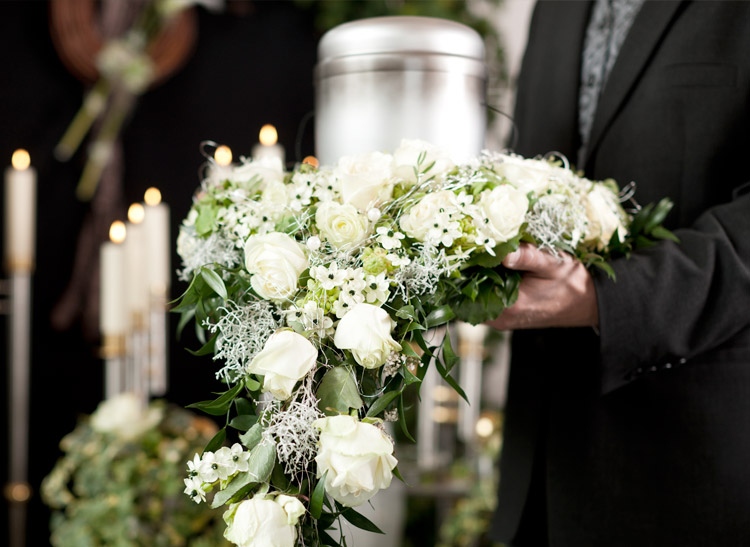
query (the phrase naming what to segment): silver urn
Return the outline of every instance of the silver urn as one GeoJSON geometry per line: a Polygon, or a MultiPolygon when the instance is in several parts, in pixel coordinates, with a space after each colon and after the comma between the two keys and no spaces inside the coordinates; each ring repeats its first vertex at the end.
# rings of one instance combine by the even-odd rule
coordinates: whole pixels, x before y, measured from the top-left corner
{"type": "Polygon", "coordinates": [[[322,164],[333,164],[342,156],[374,151],[392,152],[404,138],[424,140],[445,148],[456,160],[476,156],[484,146],[486,127],[486,86],[487,74],[483,41],[478,33],[463,24],[437,18],[402,16],[393,16],[358,20],[335,27],[323,36],[318,47],[318,63],[315,69],[315,131],[316,153],[322,164]]]}

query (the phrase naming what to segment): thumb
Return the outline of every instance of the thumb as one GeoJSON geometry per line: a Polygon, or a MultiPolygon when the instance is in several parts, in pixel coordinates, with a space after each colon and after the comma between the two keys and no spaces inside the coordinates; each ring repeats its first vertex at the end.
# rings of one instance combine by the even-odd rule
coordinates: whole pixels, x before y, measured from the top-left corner
{"type": "Polygon", "coordinates": [[[550,271],[559,265],[559,260],[555,257],[547,253],[540,250],[535,246],[527,243],[522,243],[517,250],[507,255],[503,261],[503,265],[507,268],[514,270],[528,271],[532,272],[543,273],[550,271]]]}

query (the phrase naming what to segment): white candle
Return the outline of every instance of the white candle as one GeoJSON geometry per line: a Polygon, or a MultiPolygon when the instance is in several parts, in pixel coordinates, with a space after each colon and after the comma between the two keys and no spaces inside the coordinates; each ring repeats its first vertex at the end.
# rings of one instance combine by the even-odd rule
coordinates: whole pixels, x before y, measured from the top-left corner
{"type": "Polygon", "coordinates": [[[12,166],[5,170],[5,259],[8,270],[14,272],[32,272],[34,265],[35,242],[36,198],[37,171],[30,165],[30,158],[27,151],[20,149],[15,151],[12,157],[12,166]]]}
{"type": "Polygon", "coordinates": [[[148,287],[147,283],[148,275],[146,267],[146,240],[142,224],[145,214],[143,206],[139,202],[131,205],[128,211],[127,238],[125,243],[126,265],[127,275],[126,279],[127,307],[131,321],[131,328],[144,328],[145,316],[148,306],[148,287]]]}
{"type": "Polygon", "coordinates": [[[254,161],[276,160],[280,161],[283,167],[285,160],[285,153],[284,149],[278,142],[278,135],[276,129],[273,125],[267,124],[261,128],[259,135],[260,143],[253,146],[252,151],[252,157],[254,161]]]}
{"type": "Polygon", "coordinates": [[[124,223],[120,221],[115,221],[110,228],[110,241],[103,244],[100,249],[100,329],[103,337],[118,336],[125,335],[128,323],[128,312],[126,300],[125,271],[125,248],[122,244],[126,236],[126,228],[124,223]]]}
{"type": "Polygon", "coordinates": [[[161,297],[167,297],[170,285],[170,211],[168,206],[162,202],[162,196],[158,189],[152,187],[147,190],[144,197],[146,205],[143,223],[143,229],[146,235],[146,266],[148,270],[148,287],[151,295],[161,297]]]}

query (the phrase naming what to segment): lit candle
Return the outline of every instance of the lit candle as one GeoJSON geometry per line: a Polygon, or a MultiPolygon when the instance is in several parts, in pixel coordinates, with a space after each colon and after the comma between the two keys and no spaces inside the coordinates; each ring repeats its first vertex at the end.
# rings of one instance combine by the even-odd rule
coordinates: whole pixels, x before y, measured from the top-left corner
{"type": "Polygon", "coordinates": [[[163,202],[161,193],[157,188],[151,187],[146,192],[144,196],[146,206],[143,222],[143,229],[146,235],[146,267],[148,271],[148,284],[150,294],[159,297],[167,297],[170,284],[170,214],[169,207],[163,202]]]}
{"type": "Polygon", "coordinates": [[[30,156],[26,150],[20,149],[14,152],[12,156],[12,166],[5,170],[5,259],[8,270],[12,272],[31,272],[34,268],[36,204],[36,170],[30,166],[30,156]]]}
{"type": "Polygon", "coordinates": [[[125,243],[126,265],[127,276],[126,280],[127,306],[131,321],[131,326],[136,329],[144,327],[145,315],[148,305],[148,287],[147,283],[148,275],[146,269],[146,235],[143,229],[143,222],[145,214],[144,207],[139,203],[133,203],[128,210],[127,238],[125,243]]]}
{"type": "Polygon", "coordinates": [[[126,227],[122,221],[116,221],[111,224],[109,235],[110,241],[103,244],[100,250],[100,329],[103,337],[123,336],[126,332],[128,323],[125,278],[125,249],[122,244],[126,237],[126,227]]]}
{"type": "Polygon", "coordinates": [[[254,161],[261,161],[269,159],[278,159],[284,166],[285,158],[284,148],[278,142],[278,136],[276,128],[273,125],[267,124],[261,128],[259,135],[260,143],[253,146],[252,151],[252,156],[254,161]]]}

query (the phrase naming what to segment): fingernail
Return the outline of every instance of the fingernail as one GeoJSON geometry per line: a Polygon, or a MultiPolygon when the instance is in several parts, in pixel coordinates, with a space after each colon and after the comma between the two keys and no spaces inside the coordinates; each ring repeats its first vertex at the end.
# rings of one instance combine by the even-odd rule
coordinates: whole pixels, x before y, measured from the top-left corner
{"type": "Polygon", "coordinates": [[[516,250],[508,254],[503,261],[503,264],[507,267],[514,267],[518,262],[520,258],[520,250],[516,250]]]}

